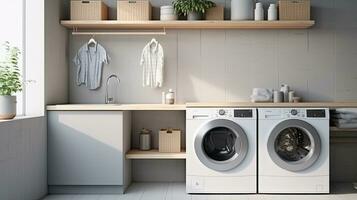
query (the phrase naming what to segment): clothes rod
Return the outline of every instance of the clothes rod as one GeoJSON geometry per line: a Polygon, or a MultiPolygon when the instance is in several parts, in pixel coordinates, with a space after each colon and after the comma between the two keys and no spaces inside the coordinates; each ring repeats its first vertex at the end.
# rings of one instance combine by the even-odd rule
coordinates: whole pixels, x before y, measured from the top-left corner
{"type": "Polygon", "coordinates": [[[92,35],[90,36],[97,35],[166,35],[166,31],[158,32],[139,32],[141,31],[133,32],[80,32],[76,31],[71,33],[73,34],[71,35],[92,35]]]}

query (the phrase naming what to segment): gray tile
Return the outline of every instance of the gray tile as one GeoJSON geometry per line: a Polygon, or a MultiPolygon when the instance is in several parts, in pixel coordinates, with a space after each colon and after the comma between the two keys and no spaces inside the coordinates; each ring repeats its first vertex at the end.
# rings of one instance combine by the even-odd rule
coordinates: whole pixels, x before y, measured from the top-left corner
{"type": "Polygon", "coordinates": [[[50,195],[46,196],[43,200],[73,200],[74,196],[75,195],[50,195]]]}

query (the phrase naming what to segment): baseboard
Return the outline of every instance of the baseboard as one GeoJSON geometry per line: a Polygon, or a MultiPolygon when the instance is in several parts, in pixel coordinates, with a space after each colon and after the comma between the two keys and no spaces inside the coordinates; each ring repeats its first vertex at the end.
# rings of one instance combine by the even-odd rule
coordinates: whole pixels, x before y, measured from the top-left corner
{"type": "Polygon", "coordinates": [[[48,185],[48,193],[51,194],[124,194],[128,186],[67,186],[69,185],[62,186],[64,185],[58,186],[54,186],[50,185],[49,187],[48,185]]]}

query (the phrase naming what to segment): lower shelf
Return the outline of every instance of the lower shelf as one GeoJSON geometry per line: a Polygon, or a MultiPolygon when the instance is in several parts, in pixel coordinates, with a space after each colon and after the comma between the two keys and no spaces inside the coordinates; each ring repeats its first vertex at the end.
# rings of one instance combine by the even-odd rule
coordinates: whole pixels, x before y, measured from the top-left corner
{"type": "Polygon", "coordinates": [[[156,149],[148,151],[143,151],[135,149],[131,150],[126,153],[126,158],[129,159],[186,159],[186,154],[185,150],[180,151],[182,152],[176,153],[164,153],[160,152],[156,149]]]}
{"type": "Polygon", "coordinates": [[[357,129],[356,128],[352,129],[342,128],[334,127],[330,127],[330,131],[333,132],[357,132],[357,129]]]}

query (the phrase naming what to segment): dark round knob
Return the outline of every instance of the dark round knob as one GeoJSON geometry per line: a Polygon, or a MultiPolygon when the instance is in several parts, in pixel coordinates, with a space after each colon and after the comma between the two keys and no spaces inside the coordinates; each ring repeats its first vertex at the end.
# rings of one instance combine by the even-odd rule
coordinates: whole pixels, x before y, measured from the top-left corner
{"type": "Polygon", "coordinates": [[[292,109],[290,113],[293,115],[297,115],[298,113],[298,111],[294,109],[293,110],[292,109]]]}
{"type": "Polygon", "coordinates": [[[221,109],[220,111],[219,109],[219,115],[225,115],[226,111],[225,113],[225,110],[221,109]]]}

